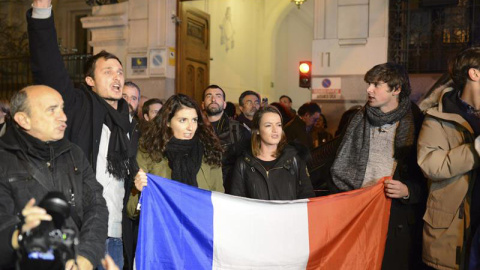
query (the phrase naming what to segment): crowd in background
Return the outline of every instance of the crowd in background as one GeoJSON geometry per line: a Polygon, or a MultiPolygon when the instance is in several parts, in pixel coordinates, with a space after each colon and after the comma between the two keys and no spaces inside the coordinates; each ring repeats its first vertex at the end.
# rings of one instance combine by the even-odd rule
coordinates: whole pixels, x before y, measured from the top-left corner
{"type": "Polygon", "coordinates": [[[400,64],[386,63],[374,66],[364,76],[367,99],[366,105],[352,108],[345,112],[334,135],[327,132],[327,120],[317,102],[307,102],[296,110],[292,108],[292,99],[285,95],[269,105],[256,91],[246,90],[238,98],[239,115],[234,104],[227,101],[228,92],[218,85],[210,85],[204,89],[201,104],[185,94],[174,94],[165,101],[142,96],[140,87],[132,81],[125,81],[122,62],[114,55],[103,50],[86,61],[85,82],[79,89],[74,86],[66,71],[58,49],[50,0],[35,0],[27,15],[33,76],[38,85],[23,88],[9,101],[0,99],[0,216],[5,217],[0,233],[4,237],[0,246],[2,268],[8,269],[19,263],[28,268],[31,260],[20,253],[24,236],[43,222],[53,218],[34,203],[50,191],[57,190],[64,194],[74,213],[67,222],[78,230],[80,240],[76,255],[61,264],[82,269],[112,269],[106,264],[99,264],[104,254],[108,253],[119,268],[133,269],[140,211],[139,198],[143,189],[148,186],[147,172],[202,189],[262,200],[292,200],[344,192],[374,185],[385,176],[392,176],[383,183],[386,196],[392,200],[386,245],[382,265],[382,269],[477,269],[480,265],[480,234],[477,230],[480,220],[480,188],[477,184],[480,146],[480,48],[470,48],[460,53],[452,62],[450,69],[451,81],[434,92],[422,105],[423,111],[409,99],[411,88],[407,72],[400,64]]]}

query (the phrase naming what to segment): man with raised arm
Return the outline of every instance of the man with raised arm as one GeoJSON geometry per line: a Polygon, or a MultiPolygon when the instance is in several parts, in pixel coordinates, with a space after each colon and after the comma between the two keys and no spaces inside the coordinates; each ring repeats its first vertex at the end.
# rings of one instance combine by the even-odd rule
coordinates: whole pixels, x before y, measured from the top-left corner
{"type": "Polygon", "coordinates": [[[133,244],[131,222],[126,216],[124,209],[128,193],[131,189],[132,180],[138,169],[135,161],[136,149],[136,144],[131,144],[129,136],[132,132],[132,125],[130,125],[128,104],[122,97],[122,90],[125,82],[123,67],[119,59],[114,55],[103,51],[89,58],[85,66],[85,83],[79,88],[75,88],[64,66],[62,58],[58,49],[56,32],[52,12],[51,0],[34,0],[31,8],[27,13],[29,42],[33,77],[36,83],[48,85],[58,91],[62,96],[65,103],[65,112],[68,118],[67,122],[68,126],[65,136],[83,150],[95,171],[97,180],[104,188],[103,195],[106,201],[109,212],[108,225],[108,237],[106,241],[107,253],[111,255],[117,265],[122,269],[124,263],[123,252],[124,247],[128,265],[132,268],[133,250],[133,244]]]}

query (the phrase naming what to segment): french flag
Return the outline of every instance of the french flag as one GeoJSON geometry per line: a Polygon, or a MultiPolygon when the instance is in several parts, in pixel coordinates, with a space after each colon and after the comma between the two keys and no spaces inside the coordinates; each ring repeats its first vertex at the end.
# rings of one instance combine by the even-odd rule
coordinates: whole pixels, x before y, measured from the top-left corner
{"type": "Polygon", "coordinates": [[[136,269],[315,269],[380,269],[384,251],[390,212],[390,199],[386,198],[383,188],[383,179],[376,185],[371,187],[325,197],[291,201],[266,201],[249,199],[203,190],[160,177],[148,174],[148,187],[144,188],[140,201],[142,206],[140,217],[140,224],[136,254],[136,269]]]}

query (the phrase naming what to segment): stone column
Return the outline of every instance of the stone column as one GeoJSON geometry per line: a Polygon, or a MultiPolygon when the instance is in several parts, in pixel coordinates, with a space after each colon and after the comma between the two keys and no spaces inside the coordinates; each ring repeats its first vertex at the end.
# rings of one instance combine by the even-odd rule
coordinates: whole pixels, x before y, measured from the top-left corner
{"type": "Polygon", "coordinates": [[[126,59],[126,54],[128,34],[128,2],[124,2],[118,4],[98,6],[94,6],[92,9],[92,16],[86,17],[81,19],[83,26],[91,31],[92,37],[90,44],[93,48],[93,54],[99,53],[102,49],[115,54],[124,64],[126,59]]]}

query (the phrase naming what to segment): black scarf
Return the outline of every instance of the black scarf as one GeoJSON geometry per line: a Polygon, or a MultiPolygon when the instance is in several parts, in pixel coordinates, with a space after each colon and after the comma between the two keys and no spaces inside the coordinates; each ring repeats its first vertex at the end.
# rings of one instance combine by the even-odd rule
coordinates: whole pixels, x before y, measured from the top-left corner
{"type": "Polygon", "coordinates": [[[104,108],[106,112],[104,123],[110,129],[111,133],[108,147],[107,160],[107,169],[109,173],[119,180],[126,180],[131,175],[136,174],[137,168],[134,149],[130,145],[130,141],[126,134],[129,134],[132,127],[129,121],[129,112],[127,103],[120,100],[118,103],[118,109],[114,108],[98,95],[94,95],[94,96],[104,108]]]}
{"type": "Polygon", "coordinates": [[[237,118],[236,120],[242,124],[245,124],[250,129],[252,129],[253,125],[253,120],[251,120],[247,118],[246,117],[243,113],[240,113],[240,114],[237,118]]]}
{"type": "Polygon", "coordinates": [[[379,127],[385,124],[392,124],[399,121],[395,136],[394,157],[397,160],[409,153],[413,149],[415,137],[415,126],[411,106],[411,101],[406,98],[401,101],[396,109],[388,113],[384,113],[378,108],[371,107],[367,104],[354,116],[348,126],[341,144],[338,149],[336,158],[332,166],[331,171],[333,181],[338,188],[342,191],[354,190],[360,188],[364,179],[369,155],[370,139],[370,129],[374,127],[379,127]]]}
{"type": "Polygon", "coordinates": [[[218,121],[214,122],[211,122],[212,127],[213,127],[216,134],[221,134],[227,131],[228,131],[229,125],[229,120],[227,115],[225,114],[227,113],[223,113],[221,117],[218,121]]]}
{"type": "Polygon", "coordinates": [[[196,176],[202,164],[203,150],[203,145],[196,135],[190,140],[179,140],[174,137],[167,143],[165,153],[168,160],[168,164],[172,171],[171,179],[192,186],[198,187],[196,176]]]}
{"type": "Polygon", "coordinates": [[[45,161],[50,161],[51,164],[53,164],[52,160],[59,154],[69,147],[69,142],[65,139],[61,139],[57,141],[45,142],[38,139],[34,137],[27,133],[15,124],[11,126],[13,135],[19,143],[20,147],[31,155],[45,161]]]}

